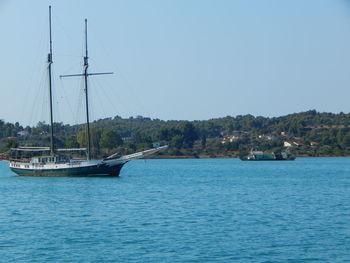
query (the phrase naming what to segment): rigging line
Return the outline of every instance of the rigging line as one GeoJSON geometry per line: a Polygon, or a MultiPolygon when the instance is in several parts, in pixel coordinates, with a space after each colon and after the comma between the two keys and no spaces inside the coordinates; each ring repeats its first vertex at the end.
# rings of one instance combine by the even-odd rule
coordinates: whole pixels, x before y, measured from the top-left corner
{"type": "Polygon", "coordinates": [[[63,71],[63,74],[59,74],[62,75],[67,75],[67,73],[69,73],[73,71],[73,73],[76,69],[81,67],[81,60],[78,62],[72,63],[70,67],[63,71]]]}
{"type": "MultiPolygon", "coordinates": [[[[45,76],[44,74],[44,79],[42,80],[41,87],[42,90],[41,95],[41,113],[40,120],[44,120],[46,122],[47,115],[46,117],[44,114],[45,111],[48,111],[49,107],[48,98],[48,90],[47,90],[49,74],[47,70],[45,76]],[[48,108],[45,108],[46,107],[48,108]]],[[[40,101],[39,104],[40,106],[40,101]]]]}
{"type": "Polygon", "coordinates": [[[84,29],[82,34],[81,35],[82,39],[81,44],[81,59],[82,65],[84,64],[85,50],[85,29],[84,29]]]}
{"type": "MultiPolygon", "coordinates": [[[[88,83],[88,96],[89,94],[88,101],[89,117],[89,119],[90,123],[93,122],[94,118],[94,102],[93,102],[94,100],[92,92],[91,84],[89,83],[91,83],[91,79],[89,78],[87,79],[88,83]]],[[[90,128],[92,128],[91,125],[92,124],[90,124],[90,128]]],[[[87,105],[85,104],[84,104],[85,106],[87,105]]],[[[85,122],[86,124],[86,119],[85,122]]],[[[85,109],[86,111],[86,108],[85,109]]]]}
{"type": "MultiPolygon", "coordinates": [[[[109,85],[102,85],[99,80],[96,79],[97,87],[98,85],[98,90],[102,91],[102,93],[106,96],[102,97],[107,99],[105,100],[108,101],[110,105],[112,110],[116,109],[114,110],[117,112],[119,112],[118,107],[115,107],[115,106],[112,100],[113,96],[114,95],[108,92],[111,91],[107,88],[108,89],[104,89],[104,87],[109,87],[109,85]]],[[[118,100],[117,104],[123,106],[122,100],[121,99],[120,102],[118,100]]],[[[125,107],[126,106],[122,107],[125,108],[125,107]]],[[[120,113],[119,114],[116,115],[120,115],[120,113]]],[[[110,117],[112,117],[111,115],[110,117]]]]}
{"type": "Polygon", "coordinates": [[[84,110],[85,106],[84,99],[85,95],[84,94],[84,79],[82,78],[80,78],[80,86],[78,92],[79,90],[79,99],[77,107],[78,113],[76,123],[80,123],[80,124],[85,122],[84,110]]]}
{"type": "Polygon", "coordinates": [[[81,96],[81,80],[79,80],[78,91],[76,94],[77,94],[77,102],[74,107],[74,112],[73,110],[74,114],[72,116],[73,120],[73,124],[78,124],[78,117],[80,104],[81,96]]]}
{"type": "MultiPolygon", "coordinates": [[[[44,52],[40,52],[41,55],[35,57],[33,60],[37,61],[36,62],[34,67],[31,67],[33,72],[36,71],[36,73],[31,74],[32,77],[29,83],[29,89],[26,89],[27,93],[24,98],[31,98],[27,100],[25,106],[21,108],[24,110],[32,109],[30,110],[29,125],[34,127],[33,116],[34,114],[38,114],[35,116],[38,116],[39,109],[42,104],[39,100],[40,96],[44,89],[43,83],[45,82],[45,88],[47,83],[46,84],[47,78],[47,73],[46,69],[47,65],[44,61],[46,62],[46,55],[44,52]],[[36,84],[33,86],[34,80],[33,82],[35,76],[38,79],[36,84]],[[30,107],[29,104],[33,104],[30,107]]],[[[40,32],[45,32],[47,33],[42,33],[40,38],[39,45],[39,50],[49,50],[48,45],[46,39],[48,39],[48,35],[47,30],[37,30],[40,32]]],[[[47,26],[46,20],[45,18],[45,22],[40,24],[47,26]]],[[[25,112],[22,116],[29,116],[25,112]]]]}
{"type": "MultiPolygon", "coordinates": [[[[96,79],[95,82],[95,84],[97,88],[96,90],[100,96],[99,98],[104,102],[105,101],[106,101],[110,104],[112,112],[110,114],[106,113],[108,112],[108,108],[104,114],[107,117],[113,117],[109,115],[112,114],[114,114],[113,109],[113,105],[111,101],[112,96],[111,98],[108,93],[107,95],[103,87],[100,83],[98,79],[96,79]],[[102,96],[101,94],[102,92],[102,96]]],[[[107,109],[104,106],[103,110],[107,109]]],[[[104,103],[101,105],[106,106],[104,103]]]]}
{"type": "MultiPolygon", "coordinates": [[[[141,106],[144,109],[146,109],[145,105],[143,104],[143,100],[139,98],[137,94],[125,75],[116,64],[113,59],[111,65],[116,69],[115,72],[117,72],[120,77],[124,82],[128,91],[132,93],[131,96],[136,103],[135,108],[139,111],[137,112],[142,112],[139,107],[141,106]]],[[[100,54],[101,55],[102,55],[104,60],[107,61],[111,61],[111,56],[109,55],[115,53],[115,51],[111,52],[110,48],[107,48],[104,41],[101,41],[101,38],[96,38],[94,39],[97,43],[99,47],[102,47],[100,54]]]]}
{"type": "MultiPolygon", "coordinates": [[[[146,108],[144,104],[143,105],[143,100],[139,98],[139,97],[133,86],[131,85],[127,77],[126,76],[119,67],[114,62],[113,65],[116,69],[116,71],[118,75],[126,87],[125,91],[126,90],[127,90],[132,94],[130,94],[134,101],[136,101],[136,104],[134,108],[135,108],[139,111],[137,112],[141,112],[143,111],[141,110],[146,108]],[[139,108],[141,107],[142,109],[139,108]]],[[[103,51],[106,52],[106,50],[103,51]]]]}
{"type": "MultiPolygon", "coordinates": [[[[42,93],[42,101],[43,103],[41,105],[41,114],[40,119],[44,121],[46,123],[47,120],[44,113],[46,111],[47,113],[49,109],[49,105],[47,97],[48,97],[48,93],[46,87],[48,85],[44,85],[42,86],[46,88],[42,89],[45,91],[43,92],[42,93]]],[[[48,82],[48,73],[46,76],[45,83],[48,82]]]]}
{"type": "Polygon", "coordinates": [[[88,104],[89,108],[90,122],[92,122],[96,120],[97,113],[96,112],[96,107],[95,96],[94,98],[93,94],[97,95],[96,91],[93,89],[91,84],[92,78],[88,78],[89,94],[92,94],[89,97],[89,102],[88,100],[89,106],[88,104]]]}
{"type": "Polygon", "coordinates": [[[143,100],[139,98],[137,94],[125,75],[120,71],[119,72],[120,76],[123,81],[125,82],[127,89],[131,92],[131,96],[137,101],[136,105],[137,105],[136,107],[139,112],[142,112],[142,110],[140,110],[139,105],[144,109],[146,108],[144,104],[143,105],[143,100]]]}
{"type": "Polygon", "coordinates": [[[45,92],[44,85],[42,85],[43,83],[43,81],[41,81],[39,86],[40,88],[39,92],[38,90],[38,95],[34,97],[33,104],[33,116],[32,120],[31,120],[34,127],[38,124],[39,121],[43,121],[42,115],[43,109],[43,108],[45,104],[43,100],[45,92]]]}
{"type": "MultiPolygon", "coordinates": [[[[37,89],[37,94],[35,94],[35,96],[33,98],[32,103],[33,103],[32,107],[29,107],[30,111],[29,112],[29,125],[32,126],[32,121],[35,109],[33,108],[37,105],[39,104],[33,102],[35,101],[35,100],[40,93],[39,93],[37,89]]],[[[34,93],[33,94],[34,96],[34,93]]]]}
{"type": "Polygon", "coordinates": [[[59,53],[55,53],[56,56],[65,57],[69,57],[80,58],[80,56],[76,55],[69,54],[59,53]]]}
{"type": "Polygon", "coordinates": [[[64,84],[64,81],[60,78],[60,82],[61,90],[63,94],[63,98],[67,101],[69,111],[70,111],[71,116],[74,116],[74,113],[71,105],[68,99],[68,95],[67,97],[65,88],[64,84]]]}
{"type": "MultiPolygon", "coordinates": [[[[44,72],[43,70],[40,78],[38,87],[36,91],[36,93],[32,101],[33,106],[29,108],[33,109],[31,111],[30,118],[30,122],[33,126],[33,119],[34,115],[38,115],[40,104],[42,107],[43,103],[40,103],[39,99],[44,92],[44,84],[43,86],[44,81],[46,81],[48,76],[46,70],[44,72]]],[[[38,117],[40,116],[36,116],[38,117]]]]}
{"type": "Polygon", "coordinates": [[[42,70],[37,70],[42,67],[39,67],[40,61],[44,61],[44,56],[40,57],[41,56],[36,56],[35,59],[34,67],[31,67],[32,71],[31,69],[30,79],[28,83],[28,85],[26,85],[25,92],[25,98],[23,107],[21,107],[20,114],[20,115],[23,119],[26,115],[28,119],[28,115],[25,113],[28,113],[28,109],[33,108],[29,106],[29,102],[33,100],[29,100],[26,98],[32,98],[32,97],[35,92],[35,91],[34,87],[37,87],[37,85],[33,85],[34,80],[34,76],[36,76],[39,80],[41,76],[42,78],[42,70]],[[35,74],[34,72],[35,70],[35,74]]]}
{"type": "Polygon", "coordinates": [[[62,23],[62,22],[59,17],[59,15],[58,17],[55,11],[52,15],[54,19],[53,20],[55,21],[56,29],[58,32],[62,32],[64,34],[62,34],[71,44],[74,40],[74,37],[73,37],[69,34],[70,30],[67,30],[64,26],[65,23],[62,23]]]}
{"type": "Polygon", "coordinates": [[[25,99],[26,101],[25,105],[22,109],[24,110],[22,111],[28,111],[25,113],[23,112],[23,115],[21,116],[26,116],[27,122],[28,120],[28,116],[29,118],[30,125],[32,122],[36,107],[37,107],[41,104],[36,103],[36,101],[40,96],[41,91],[42,93],[42,80],[45,76],[42,71],[42,74],[41,74],[38,82],[36,86],[35,84],[36,89],[31,90],[29,95],[26,95],[25,99]],[[28,115],[29,112],[29,117],[28,115]]]}
{"type": "MultiPolygon", "coordinates": [[[[83,78],[80,78],[79,92],[78,95],[78,102],[77,106],[76,115],[73,119],[75,124],[82,123],[79,121],[81,117],[82,108],[82,104],[84,95],[84,85],[83,78]]],[[[81,45],[81,49],[80,47],[81,52],[79,66],[83,65],[85,53],[85,31],[83,31],[81,45]]]]}
{"type": "Polygon", "coordinates": [[[59,98],[60,98],[59,94],[59,90],[57,89],[55,77],[54,79],[53,77],[52,82],[52,88],[54,101],[53,105],[53,109],[54,119],[53,123],[58,123],[62,122],[61,109],[58,105],[59,105],[59,98]]]}
{"type": "Polygon", "coordinates": [[[122,90],[127,90],[129,93],[129,98],[133,98],[131,99],[136,102],[134,106],[133,104],[133,108],[137,110],[137,112],[143,112],[143,108],[144,110],[146,108],[143,103],[143,100],[141,100],[130,83],[127,78],[122,72],[119,67],[115,65],[115,66],[117,69],[117,73],[124,86],[124,85],[127,87],[122,90]]]}
{"type": "Polygon", "coordinates": [[[78,101],[76,114],[75,119],[75,123],[78,124],[79,118],[80,113],[81,113],[84,94],[84,85],[83,78],[80,78],[80,84],[78,96],[78,101]]]}
{"type": "MultiPolygon", "coordinates": [[[[100,92],[101,90],[98,88],[96,88],[97,86],[94,79],[92,77],[91,81],[92,87],[93,92],[91,93],[96,94],[96,98],[98,102],[98,105],[101,105],[102,112],[105,117],[108,117],[107,113],[106,115],[105,103],[103,103],[103,99],[101,99],[100,92]]],[[[93,95],[92,97],[94,97],[93,95]]]]}

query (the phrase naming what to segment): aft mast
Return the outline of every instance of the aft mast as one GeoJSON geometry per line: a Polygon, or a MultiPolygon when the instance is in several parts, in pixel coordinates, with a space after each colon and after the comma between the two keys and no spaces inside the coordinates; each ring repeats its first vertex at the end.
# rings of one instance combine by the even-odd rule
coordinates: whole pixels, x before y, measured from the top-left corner
{"type": "Polygon", "coordinates": [[[87,159],[90,160],[91,158],[91,141],[90,132],[89,117],[89,113],[88,94],[88,55],[87,36],[87,19],[85,19],[85,48],[84,67],[84,79],[85,87],[86,111],[86,123],[87,143],[87,159]]]}
{"type": "Polygon", "coordinates": [[[86,124],[87,144],[87,160],[91,160],[91,140],[90,129],[89,114],[89,110],[88,89],[88,76],[94,75],[98,75],[113,74],[113,72],[93,73],[88,73],[88,65],[89,67],[88,60],[88,55],[87,34],[87,19],[85,19],[85,47],[84,66],[84,70],[83,74],[62,75],[59,77],[66,77],[83,76],[84,78],[84,84],[85,88],[84,89],[85,93],[86,113],[86,124]]]}
{"type": "Polygon", "coordinates": [[[52,99],[52,71],[51,66],[53,62],[52,57],[52,42],[51,23],[51,6],[49,6],[49,28],[50,48],[50,52],[48,55],[48,63],[49,83],[49,89],[50,109],[50,154],[53,155],[54,155],[54,139],[53,122],[53,118],[52,99]]]}

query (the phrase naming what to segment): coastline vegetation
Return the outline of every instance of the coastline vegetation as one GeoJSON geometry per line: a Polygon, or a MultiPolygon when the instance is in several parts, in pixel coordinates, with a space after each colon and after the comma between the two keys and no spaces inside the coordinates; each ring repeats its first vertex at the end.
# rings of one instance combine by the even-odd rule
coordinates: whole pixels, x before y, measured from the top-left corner
{"type": "MultiPolygon", "coordinates": [[[[139,116],[125,119],[118,116],[94,121],[91,125],[92,130],[91,139],[93,147],[93,156],[101,158],[116,152],[123,154],[131,153],[153,147],[155,142],[170,145],[167,150],[159,153],[155,158],[185,158],[190,157],[195,158],[238,157],[244,155],[252,149],[277,152],[286,150],[296,156],[350,156],[350,114],[321,113],[314,110],[277,117],[266,117],[247,115],[229,116],[201,121],[166,121],[139,116]]],[[[50,125],[40,121],[35,127],[23,127],[18,123],[12,124],[0,120],[0,152],[9,154],[10,148],[18,146],[49,146],[50,125]]],[[[85,126],[81,124],[77,125],[72,125],[60,123],[54,123],[55,146],[61,148],[68,148],[85,147],[86,141],[85,126]]]]}

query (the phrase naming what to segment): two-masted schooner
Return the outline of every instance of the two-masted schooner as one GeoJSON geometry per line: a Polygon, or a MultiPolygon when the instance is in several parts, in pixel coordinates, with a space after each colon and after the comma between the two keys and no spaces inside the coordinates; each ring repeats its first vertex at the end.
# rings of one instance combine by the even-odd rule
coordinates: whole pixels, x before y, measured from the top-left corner
{"type": "Polygon", "coordinates": [[[88,95],[88,76],[95,75],[112,74],[111,72],[101,73],[88,73],[88,65],[89,67],[88,58],[87,33],[87,21],[85,18],[85,46],[84,69],[82,74],[62,75],[61,77],[81,76],[84,78],[85,90],[86,122],[87,148],[65,149],[56,148],[54,142],[53,116],[52,103],[53,98],[52,91],[52,77],[51,66],[53,62],[52,49],[51,16],[51,5],[49,8],[49,28],[50,48],[47,61],[48,65],[49,81],[48,81],[50,109],[50,147],[19,147],[10,149],[13,151],[25,151],[42,153],[49,152],[49,154],[33,157],[29,160],[25,159],[10,159],[9,166],[12,171],[19,175],[28,176],[118,176],[122,168],[128,161],[140,158],[146,155],[154,153],[167,147],[163,146],[132,154],[119,157],[115,154],[100,160],[92,160],[91,155],[91,144],[89,120],[88,95]],[[86,151],[87,160],[78,160],[70,158],[65,152],[70,152],[73,151],[86,151]]]}

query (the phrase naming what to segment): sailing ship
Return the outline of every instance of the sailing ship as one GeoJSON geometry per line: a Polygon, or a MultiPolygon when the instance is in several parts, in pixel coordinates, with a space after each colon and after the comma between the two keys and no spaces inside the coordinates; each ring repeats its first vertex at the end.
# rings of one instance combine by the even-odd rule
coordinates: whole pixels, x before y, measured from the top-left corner
{"type": "Polygon", "coordinates": [[[88,62],[87,27],[87,19],[85,19],[85,45],[84,70],[82,74],[64,75],[59,77],[65,77],[82,76],[84,79],[85,89],[86,126],[87,144],[87,148],[60,149],[55,147],[54,140],[53,117],[52,100],[53,102],[52,89],[52,77],[51,66],[53,62],[52,47],[51,12],[51,6],[49,6],[49,34],[50,48],[47,61],[48,65],[49,81],[48,80],[50,111],[50,147],[35,147],[25,146],[11,149],[12,151],[29,152],[49,152],[49,154],[33,157],[30,159],[13,159],[9,160],[9,166],[12,171],[19,175],[26,176],[110,176],[119,176],[122,167],[129,161],[136,159],[142,158],[147,155],[149,155],[166,148],[168,146],[163,146],[124,156],[120,156],[116,153],[106,158],[94,161],[91,157],[91,144],[89,118],[88,97],[88,77],[92,75],[114,74],[112,72],[98,73],[92,73],[88,72],[89,63],[88,62]],[[69,156],[61,153],[68,152],[73,152],[76,151],[86,151],[86,160],[77,159],[73,159],[69,156]]]}

